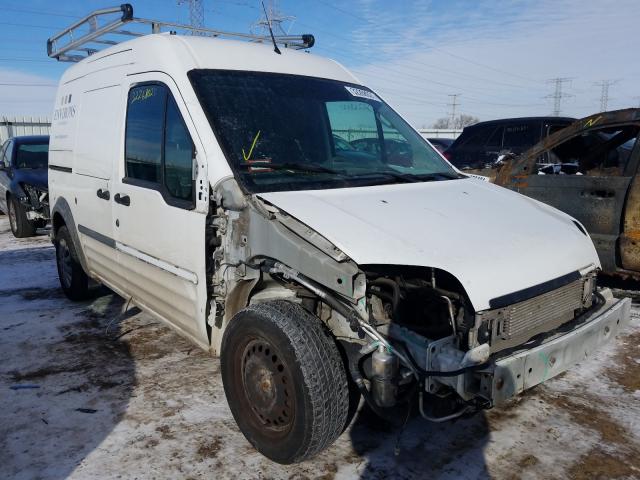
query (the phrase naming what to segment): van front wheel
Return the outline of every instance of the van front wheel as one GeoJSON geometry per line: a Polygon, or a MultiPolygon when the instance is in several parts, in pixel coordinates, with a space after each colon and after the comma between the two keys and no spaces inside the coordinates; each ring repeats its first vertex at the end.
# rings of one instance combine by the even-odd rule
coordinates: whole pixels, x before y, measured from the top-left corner
{"type": "Polygon", "coordinates": [[[88,286],[89,280],[80,263],[68,230],[66,226],[61,226],[57,232],[55,238],[56,260],[59,279],[62,288],[66,296],[72,300],[80,300],[88,298],[88,286]]]}
{"type": "Polygon", "coordinates": [[[221,351],[221,372],[226,396],[233,415],[242,433],[258,451],[273,461],[284,464],[300,462],[312,457],[330,445],[344,430],[349,408],[349,392],[346,373],[336,343],[320,320],[296,304],[286,301],[274,301],[249,306],[236,314],[225,331],[221,351]]]}

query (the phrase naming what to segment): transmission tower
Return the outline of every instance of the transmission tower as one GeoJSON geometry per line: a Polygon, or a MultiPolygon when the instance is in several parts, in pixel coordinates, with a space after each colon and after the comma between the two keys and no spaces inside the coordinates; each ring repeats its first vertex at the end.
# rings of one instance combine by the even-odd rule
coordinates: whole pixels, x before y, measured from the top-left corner
{"type": "Polygon", "coordinates": [[[547,82],[555,85],[554,93],[547,96],[544,98],[552,98],[554,102],[553,116],[559,116],[561,112],[562,99],[572,96],[563,91],[563,84],[571,81],[573,78],[563,78],[560,77],[551,79],[547,82]]]}
{"type": "MultiPolygon", "coordinates": [[[[198,28],[204,28],[204,7],[203,0],[177,0],[177,4],[180,5],[188,4],[189,8],[189,22],[191,26],[198,28]]],[[[194,35],[202,35],[203,33],[195,31],[190,32],[194,35]]]]}
{"type": "Polygon", "coordinates": [[[458,97],[462,94],[458,93],[456,94],[450,94],[447,96],[451,97],[451,102],[452,103],[448,104],[451,108],[450,119],[449,124],[449,128],[455,128],[455,126],[454,121],[455,123],[456,107],[460,105],[457,101],[458,97]]]}
{"type": "Polygon", "coordinates": [[[297,17],[285,15],[280,11],[277,4],[277,0],[268,0],[265,5],[266,16],[263,14],[258,21],[253,24],[250,29],[253,34],[269,36],[269,25],[276,36],[283,35],[288,35],[288,30],[285,30],[283,23],[288,22],[293,23],[297,17]]]}
{"type": "Polygon", "coordinates": [[[618,80],[614,80],[606,79],[608,80],[603,80],[594,84],[601,87],[600,107],[600,111],[603,112],[607,111],[608,104],[609,100],[609,87],[614,84],[618,82],[618,80]]]}

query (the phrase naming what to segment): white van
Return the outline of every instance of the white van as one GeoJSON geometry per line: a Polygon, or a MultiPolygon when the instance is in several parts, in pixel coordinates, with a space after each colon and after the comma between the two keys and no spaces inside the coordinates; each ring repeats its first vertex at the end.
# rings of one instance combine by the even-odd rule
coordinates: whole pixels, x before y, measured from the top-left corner
{"type": "MultiPolygon", "coordinates": [[[[355,386],[373,410],[383,416],[399,418],[416,399],[425,419],[440,422],[494,406],[562,372],[611,339],[629,322],[630,300],[615,300],[609,291],[595,288],[599,259],[584,227],[567,215],[522,195],[461,174],[375,93],[334,61],[282,46],[278,54],[272,44],[156,32],[94,52],[77,41],[62,49],[62,33],[49,41],[50,57],[78,61],[61,77],[51,129],[49,179],[52,231],[62,288],[72,300],[86,297],[89,278],[99,281],[221,359],[222,376],[229,405],[242,432],[260,452],[279,463],[304,461],[330,445],[347,426],[355,386]]],[[[123,17],[110,25],[136,22],[128,5],[91,14],[88,19],[118,12],[123,17]]]]}

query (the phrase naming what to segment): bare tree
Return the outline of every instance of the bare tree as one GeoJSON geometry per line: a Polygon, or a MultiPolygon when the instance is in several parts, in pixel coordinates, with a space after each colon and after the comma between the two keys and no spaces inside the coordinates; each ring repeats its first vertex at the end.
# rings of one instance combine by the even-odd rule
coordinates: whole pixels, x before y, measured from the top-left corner
{"type": "Polygon", "coordinates": [[[477,123],[480,121],[479,118],[466,114],[462,114],[455,118],[453,128],[458,129],[462,129],[466,127],[477,123]]]}
{"type": "Polygon", "coordinates": [[[448,117],[444,117],[437,120],[433,124],[432,128],[437,129],[447,129],[449,128],[450,120],[448,117]]]}
{"type": "Polygon", "coordinates": [[[449,117],[445,117],[436,120],[431,128],[440,129],[453,129],[460,130],[466,127],[474,124],[480,121],[477,117],[465,114],[462,114],[454,118],[453,123],[452,123],[449,117]]]}

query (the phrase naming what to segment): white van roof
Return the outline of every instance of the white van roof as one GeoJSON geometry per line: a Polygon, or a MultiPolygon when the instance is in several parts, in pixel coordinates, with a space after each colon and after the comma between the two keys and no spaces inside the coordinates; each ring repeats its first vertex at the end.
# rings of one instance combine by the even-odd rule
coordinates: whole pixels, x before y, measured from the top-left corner
{"type": "Polygon", "coordinates": [[[360,83],[352,74],[336,61],[299,50],[281,48],[281,54],[275,53],[272,44],[241,41],[191,35],[179,35],[172,33],[152,33],[113,46],[100,51],[72,65],[64,74],[61,81],[64,83],[102,69],[107,58],[110,66],[127,64],[135,65],[135,71],[162,71],[176,78],[193,69],[222,69],[267,72],[302,75],[355,83],[360,83]]]}

